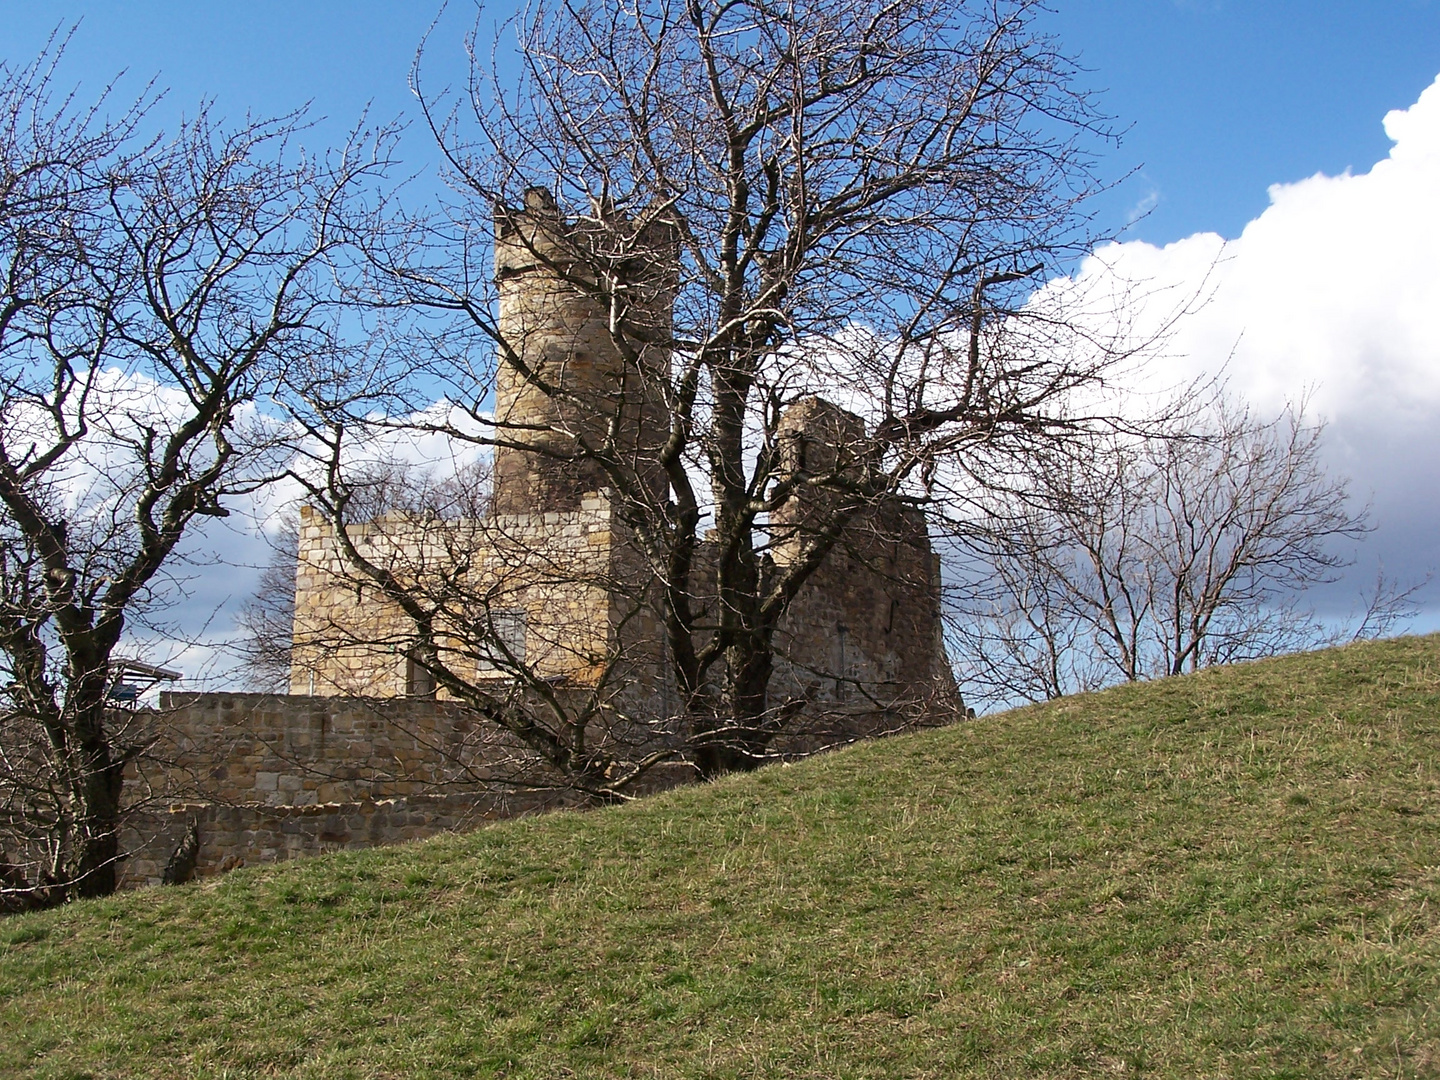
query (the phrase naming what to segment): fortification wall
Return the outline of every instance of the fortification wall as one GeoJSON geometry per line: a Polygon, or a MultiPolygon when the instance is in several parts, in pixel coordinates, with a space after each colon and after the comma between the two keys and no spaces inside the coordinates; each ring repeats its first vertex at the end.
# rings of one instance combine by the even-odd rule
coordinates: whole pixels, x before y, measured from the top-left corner
{"type": "Polygon", "coordinates": [[[183,694],[162,694],[160,706],[148,719],[156,741],[142,764],[136,767],[137,792],[239,805],[299,806],[439,792],[474,786],[494,773],[486,759],[495,755],[494,737],[463,708],[452,702],[407,698],[374,699],[227,693],[183,694]]]}
{"type": "MultiPolygon", "coordinates": [[[[868,510],[857,517],[787,610],[776,638],[777,665],[772,684],[775,696],[810,700],[810,712],[826,716],[835,729],[857,735],[876,735],[917,723],[949,721],[960,707],[959,695],[943,644],[939,562],[930,545],[923,514],[896,501],[868,510]]],[[[799,738],[812,725],[797,724],[799,738]]]]}
{"type": "Polygon", "coordinates": [[[494,820],[571,805],[577,800],[558,792],[525,792],[510,794],[454,793],[298,806],[230,805],[215,803],[184,803],[131,815],[122,836],[122,848],[130,854],[122,865],[121,886],[125,888],[159,884],[168,861],[193,823],[200,839],[194,876],[206,877],[238,867],[347,850],[357,850],[429,837],[445,831],[463,831],[494,820]]]}
{"type": "MultiPolygon", "coordinates": [[[[848,517],[845,528],[785,613],[776,638],[777,664],[772,686],[776,698],[810,701],[809,712],[824,715],[834,730],[858,736],[877,734],[918,722],[947,720],[961,705],[942,639],[940,566],[931,546],[925,515],[895,495],[865,502],[848,517]]],[[[782,417],[776,433],[786,469],[799,480],[795,494],[770,517],[772,557],[782,566],[792,565],[831,528],[835,514],[852,512],[853,487],[863,479],[866,432],[861,418],[819,397],[800,398],[782,417]]],[[[798,750],[826,737],[813,723],[800,723],[787,746],[798,750]]]]}
{"type": "MultiPolygon", "coordinates": [[[[162,694],[161,708],[141,717],[156,738],[150,753],[129,769],[126,790],[130,803],[123,835],[122,885],[156,884],[192,821],[197,827],[200,846],[195,875],[203,877],[238,866],[408,841],[514,816],[585,804],[586,797],[573,791],[509,786],[524,770],[516,747],[454,702],[411,698],[367,699],[228,693],[162,694]]],[[[654,770],[641,790],[658,791],[693,779],[693,772],[678,764],[654,770]]]]}
{"type": "Polygon", "coordinates": [[[121,869],[125,887],[156,883],[192,820],[201,840],[196,873],[201,877],[238,866],[407,841],[517,815],[579,804],[581,796],[561,790],[507,789],[503,782],[515,750],[456,703],[412,698],[368,699],[229,693],[181,694],[162,694],[161,707],[144,717],[156,740],[149,755],[131,768],[126,789],[132,803],[121,842],[128,856],[121,869]]]}

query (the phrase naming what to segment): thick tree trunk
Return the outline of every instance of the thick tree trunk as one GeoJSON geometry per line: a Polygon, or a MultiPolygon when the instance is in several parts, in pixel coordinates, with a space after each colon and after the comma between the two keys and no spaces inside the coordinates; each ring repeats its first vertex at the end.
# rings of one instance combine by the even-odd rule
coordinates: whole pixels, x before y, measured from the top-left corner
{"type": "Polygon", "coordinates": [[[82,766],[81,795],[77,805],[76,824],[79,842],[74,869],[70,875],[74,897],[104,896],[114,892],[118,885],[119,835],[123,766],[113,762],[102,730],[102,737],[81,749],[82,766]]]}
{"type": "Polygon", "coordinates": [[[761,765],[773,731],[768,708],[768,688],[773,669],[773,657],[768,644],[757,646],[747,642],[727,650],[727,675],[720,716],[697,723],[694,756],[696,766],[704,778],[708,779],[731,772],[750,771],[761,765]]]}
{"type": "Polygon", "coordinates": [[[79,700],[74,702],[75,763],[71,779],[76,844],[65,877],[66,890],[74,897],[91,897],[112,894],[118,885],[119,833],[124,764],[115,760],[107,731],[105,666],[95,663],[73,692],[79,700]]]}

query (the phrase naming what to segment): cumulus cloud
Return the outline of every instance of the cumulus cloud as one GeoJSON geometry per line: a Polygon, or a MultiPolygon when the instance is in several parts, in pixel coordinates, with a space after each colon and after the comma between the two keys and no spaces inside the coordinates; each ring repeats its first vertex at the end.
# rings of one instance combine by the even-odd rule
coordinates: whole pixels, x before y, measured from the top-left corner
{"type": "Polygon", "coordinates": [[[1109,294],[1121,283],[1143,298],[1133,331],[1139,338],[1154,333],[1181,308],[1195,308],[1174,324],[1139,381],[1149,389],[1182,384],[1195,377],[1224,373],[1231,388],[1265,411],[1307,398],[1311,415],[1327,420],[1331,466],[1349,476],[1356,497],[1373,499],[1376,533],[1360,552],[1364,576],[1373,577],[1377,558],[1393,576],[1416,581],[1440,566],[1440,500],[1435,474],[1440,461],[1440,134],[1440,84],[1438,78],[1411,107],[1386,115],[1383,128],[1394,144],[1388,156],[1363,174],[1323,175],[1271,187],[1269,207],[1229,242],[1212,233],[1197,234],[1162,247],[1140,242],[1116,243],[1094,252],[1070,281],[1052,283],[1051,291],[1109,294]]]}

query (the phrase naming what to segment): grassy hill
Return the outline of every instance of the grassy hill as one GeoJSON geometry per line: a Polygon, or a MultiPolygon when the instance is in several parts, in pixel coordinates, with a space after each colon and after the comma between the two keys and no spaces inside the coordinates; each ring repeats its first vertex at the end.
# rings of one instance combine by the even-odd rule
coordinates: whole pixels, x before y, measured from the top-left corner
{"type": "Polygon", "coordinates": [[[607,811],[518,821],[421,844],[246,871],[178,890],[147,891],[0,922],[0,1074],[43,1076],[951,1077],[956,1076],[1390,1077],[1440,1074],[1440,637],[1363,645],[1123,689],[892,740],[607,811]]]}

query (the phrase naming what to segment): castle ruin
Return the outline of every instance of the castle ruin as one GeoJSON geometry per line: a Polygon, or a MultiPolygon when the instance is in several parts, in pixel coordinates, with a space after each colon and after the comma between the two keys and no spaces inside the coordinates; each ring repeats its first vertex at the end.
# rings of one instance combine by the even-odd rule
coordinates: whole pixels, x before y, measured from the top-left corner
{"type": "MultiPolygon", "coordinates": [[[[633,300],[626,317],[639,325],[637,354],[622,359],[594,294],[567,280],[566,256],[585,224],[564,221],[547,192],[531,190],[523,207],[497,214],[496,265],[503,339],[516,344],[518,363],[499,363],[494,402],[496,434],[487,510],[461,520],[398,512],[347,530],[360,555],[436,596],[434,645],[447,667],[502,693],[517,664],[560,695],[604,694],[603,707],[622,717],[669,717],[678,708],[661,616],[635,536],[601,469],[575,447],[617,437],[642,481],[664,498],[665,476],[653,464],[669,430],[660,389],[668,375],[673,281],[651,261],[623,265],[633,300]]],[[[199,821],[201,874],[235,864],[410,838],[488,818],[577,801],[574,793],[527,788],[502,771],[516,749],[468,714],[415,652],[413,620],[350,567],[331,523],[307,506],[301,515],[290,695],[165,695],[166,736],[194,794],[187,805],[143,823],[159,835],[130,860],[129,881],[155,880],[183,821],[199,821]]],[[[780,757],[954,716],[960,702],[941,637],[940,568],[921,512],[892,497],[862,510],[793,601],[778,632],[772,692],[794,706],[792,725],[770,748],[780,757]]],[[[820,397],[797,398],[782,415],[777,435],[794,471],[825,472],[865,439],[864,421],[820,397]]],[[[824,513],[824,492],[801,490],[769,518],[775,562],[795,557],[811,519],[824,513]]],[[[697,606],[713,605],[713,544],[697,553],[697,606]]],[[[629,721],[639,742],[663,744],[666,730],[629,721]]],[[[652,787],[684,780],[683,753],[676,769],[657,771],[652,787]]],[[[663,248],[667,237],[653,234],[640,247],[663,248]]]]}

